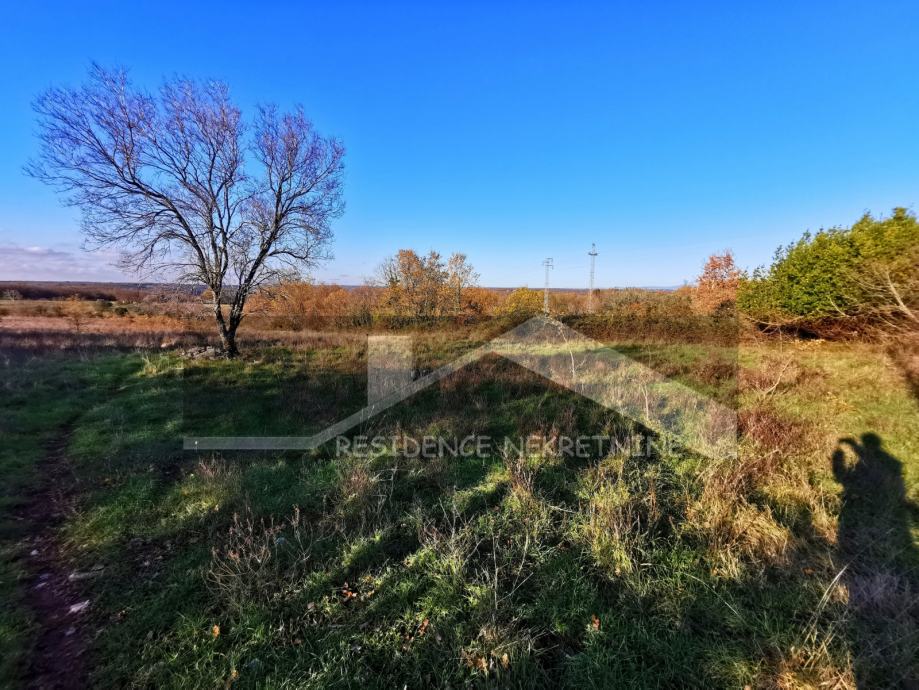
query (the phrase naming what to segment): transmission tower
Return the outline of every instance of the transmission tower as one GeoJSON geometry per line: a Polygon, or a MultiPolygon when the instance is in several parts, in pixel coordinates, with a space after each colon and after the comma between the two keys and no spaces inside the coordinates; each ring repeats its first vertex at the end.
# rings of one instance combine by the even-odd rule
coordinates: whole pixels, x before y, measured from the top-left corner
{"type": "Polygon", "coordinates": [[[592,243],[592,249],[588,253],[590,257],[590,266],[589,285],[587,305],[587,311],[592,313],[593,307],[594,277],[595,275],[595,261],[597,254],[595,243],[592,243]]]}
{"type": "Polygon", "coordinates": [[[542,262],[545,269],[544,298],[544,305],[543,309],[545,314],[549,315],[549,272],[553,267],[553,258],[547,258],[542,262]]]}

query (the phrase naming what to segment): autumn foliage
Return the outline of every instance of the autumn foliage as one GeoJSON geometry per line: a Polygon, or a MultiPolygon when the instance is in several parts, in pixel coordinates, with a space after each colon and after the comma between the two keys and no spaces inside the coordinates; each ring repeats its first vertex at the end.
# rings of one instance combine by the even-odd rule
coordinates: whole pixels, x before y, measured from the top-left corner
{"type": "Polygon", "coordinates": [[[734,305],[742,274],[735,264],[733,255],[730,251],[726,251],[722,254],[713,254],[707,260],[692,292],[692,301],[694,310],[701,314],[712,314],[720,308],[734,305]]]}
{"type": "Polygon", "coordinates": [[[449,315],[460,316],[464,307],[464,292],[476,284],[478,277],[464,254],[455,253],[445,262],[439,253],[432,250],[427,255],[421,255],[410,249],[402,249],[394,256],[383,262],[378,271],[377,281],[384,292],[383,302],[386,312],[392,316],[422,320],[449,315]]]}

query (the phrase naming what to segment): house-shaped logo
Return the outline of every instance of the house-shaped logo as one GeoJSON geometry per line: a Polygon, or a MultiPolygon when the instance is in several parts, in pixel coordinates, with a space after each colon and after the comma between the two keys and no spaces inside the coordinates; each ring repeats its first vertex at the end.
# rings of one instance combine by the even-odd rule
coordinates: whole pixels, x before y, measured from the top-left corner
{"type": "Polygon", "coordinates": [[[734,410],[616,350],[579,333],[550,317],[540,314],[440,368],[420,376],[413,369],[411,336],[371,336],[368,340],[368,401],[364,408],[311,436],[231,436],[189,437],[184,440],[184,448],[190,450],[308,450],[317,448],[363,424],[386,410],[487,355],[501,356],[555,383],[639,423],[649,430],[695,452],[711,457],[728,457],[736,454],[737,416],[734,410]]]}

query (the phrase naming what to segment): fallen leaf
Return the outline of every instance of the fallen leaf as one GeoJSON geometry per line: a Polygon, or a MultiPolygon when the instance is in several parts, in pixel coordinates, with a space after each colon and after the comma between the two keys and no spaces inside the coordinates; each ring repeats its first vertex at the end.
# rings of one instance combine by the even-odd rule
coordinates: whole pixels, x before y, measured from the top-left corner
{"type": "Polygon", "coordinates": [[[220,634],[220,629],[219,625],[214,625],[212,626],[211,633],[213,638],[216,639],[220,634]]]}
{"type": "Polygon", "coordinates": [[[600,620],[597,615],[592,615],[592,621],[591,619],[592,628],[597,631],[600,630],[600,626],[601,624],[600,620]]]}

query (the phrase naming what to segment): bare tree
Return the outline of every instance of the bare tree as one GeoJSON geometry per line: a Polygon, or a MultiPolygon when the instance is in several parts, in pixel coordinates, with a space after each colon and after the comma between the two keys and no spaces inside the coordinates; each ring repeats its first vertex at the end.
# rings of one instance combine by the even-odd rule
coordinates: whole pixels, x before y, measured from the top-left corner
{"type": "Polygon", "coordinates": [[[285,114],[270,106],[260,108],[253,124],[247,128],[224,83],[174,79],[166,82],[157,96],[133,87],[123,70],[110,71],[94,65],[87,83],[79,88],[51,88],[35,100],[41,146],[39,156],[26,167],[26,172],[59,190],[68,204],[81,208],[84,231],[91,245],[114,245],[124,249],[124,264],[138,271],[162,272],[177,280],[207,286],[225,355],[237,355],[236,332],[243,318],[246,300],[258,287],[283,275],[310,267],[323,258],[331,236],[330,221],[344,211],[341,196],[344,147],[336,140],[320,136],[300,108],[285,114]]]}

